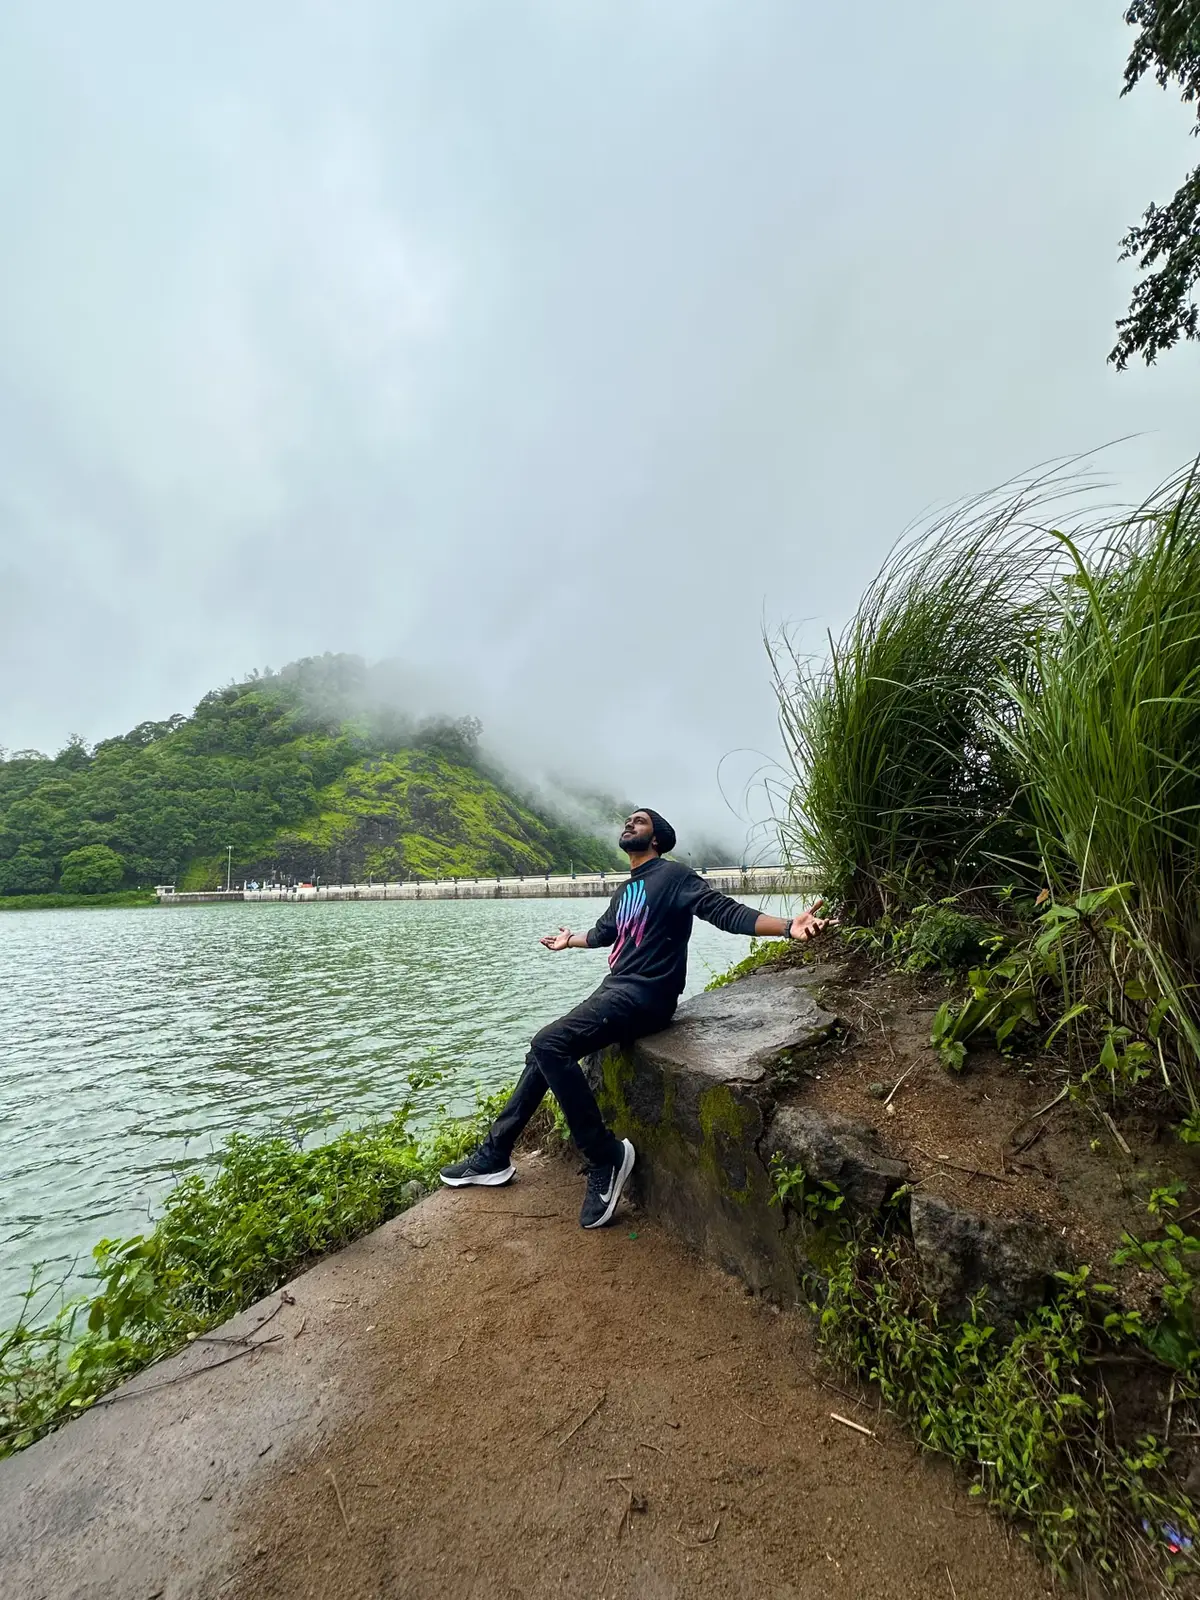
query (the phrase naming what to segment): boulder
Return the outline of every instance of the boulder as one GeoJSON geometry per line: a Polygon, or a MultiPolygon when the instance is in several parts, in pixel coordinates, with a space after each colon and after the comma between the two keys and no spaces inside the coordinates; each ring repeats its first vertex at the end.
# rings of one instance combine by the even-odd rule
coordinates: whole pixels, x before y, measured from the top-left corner
{"type": "Polygon", "coordinates": [[[910,1217],[913,1241],[926,1290],[950,1316],[965,1317],[970,1298],[982,1289],[988,1316],[1004,1324],[1042,1304],[1053,1272],[1067,1263],[1061,1246],[1044,1226],[1030,1220],[1010,1220],[987,1216],[917,1190],[910,1199],[910,1217]]]}
{"type": "Polygon", "coordinates": [[[814,999],[809,976],[801,968],[759,973],[695,997],[681,1005],[668,1029],[641,1042],[640,1052],[662,1066],[703,1075],[711,1083],[733,1081],[759,1083],[781,1052],[806,1048],[823,1040],[837,1020],[814,999]]]}
{"type": "Polygon", "coordinates": [[[777,1110],[769,1126],[766,1147],[770,1154],[780,1153],[789,1164],[798,1164],[812,1180],[836,1184],[849,1209],[876,1214],[910,1175],[907,1163],[882,1153],[878,1133],[871,1125],[839,1114],[798,1106],[784,1106],[777,1110]]]}

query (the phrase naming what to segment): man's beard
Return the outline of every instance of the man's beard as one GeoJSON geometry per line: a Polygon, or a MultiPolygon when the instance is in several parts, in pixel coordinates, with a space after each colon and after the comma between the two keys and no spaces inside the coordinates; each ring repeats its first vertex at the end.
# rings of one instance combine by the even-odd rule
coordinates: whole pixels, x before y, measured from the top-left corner
{"type": "Polygon", "coordinates": [[[644,850],[652,849],[652,835],[646,836],[629,832],[623,832],[618,841],[618,847],[627,854],[640,853],[644,850]]]}

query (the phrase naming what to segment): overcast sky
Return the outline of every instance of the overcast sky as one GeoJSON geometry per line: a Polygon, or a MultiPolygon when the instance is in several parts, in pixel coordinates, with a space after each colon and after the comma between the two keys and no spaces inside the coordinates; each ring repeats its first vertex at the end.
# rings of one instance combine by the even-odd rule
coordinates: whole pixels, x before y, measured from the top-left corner
{"type": "MultiPolygon", "coordinates": [[[[324,649],[403,659],[426,680],[429,700],[479,714],[492,741],[529,769],[557,768],[665,810],[681,829],[719,826],[718,762],[732,750],[778,751],[760,626],[796,622],[813,645],[844,620],[892,539],[919,513],[1056,456],[1134,434],[1107,462],[1123,494],[1138,495],[1200,448],[1200,349],[1119,376],[1104,363],[1133,278],[1117,243],[1151,198],[1167,199],[1197,155],[1187,111],[1152,85],[1118,99],[1130,38],[1119,1],[818,5],[812,0],[370,0],[178,5],[7,0],[0,31],[0,745],[57,749],[72,731],[92,740],[191,706],[208,687],[324,649]]],[[[732,795],[756,762],[746,754],[726,764],[732,795]]]]}

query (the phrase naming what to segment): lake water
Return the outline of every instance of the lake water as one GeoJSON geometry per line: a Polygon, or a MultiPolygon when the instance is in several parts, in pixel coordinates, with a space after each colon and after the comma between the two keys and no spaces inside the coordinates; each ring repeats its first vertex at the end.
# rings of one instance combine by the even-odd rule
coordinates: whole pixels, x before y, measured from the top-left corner
{"type": "MultiPolygon", "coordinates": [[[[207,1160],[226,1135],[324,1118],[331,1131],[388,1111],[404,1100],[414,1070],[435,1065],[447,1073],[440,1085],[410,1097],[422,1112],[470,1109],[477,1088],[494,1089],[515,1078],[532,1032],[591,992],[607,971],[603,952],[546,952],[536,940],[561,924],[586,929],[601,911],[604,901],[513,900],[240,905],[0,914],[0,1327],[8,1321],[35,1260],[85,1268],[98,1238],[137,1232],[182,1165],[207,1160]]],[[[749,943],[696,922],[691,949],[688,994],[749,951],[749,943]]]]}

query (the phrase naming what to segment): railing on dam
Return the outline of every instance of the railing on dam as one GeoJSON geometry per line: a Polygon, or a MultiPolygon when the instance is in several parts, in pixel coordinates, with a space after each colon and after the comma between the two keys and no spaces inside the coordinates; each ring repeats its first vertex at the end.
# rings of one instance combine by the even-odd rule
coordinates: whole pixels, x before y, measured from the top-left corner
{"type": "MultiPolygon", "coordinates": [[[[172,886],[160,886],[156,891],[160,905],[180,905],[227,902],[305,902],[351,900],[429,900],[540,898],[607,898],[627,881],[627,874],[613,873],[546,874],[541,876],[456,878],[337,885],[303,884],[292,887],[239,888],[202,892],[176,892],[172,886]]],[[[756,866],[717,868],[702,871],[700,875],[721,892],[735,896],[796,895],[813,889],[813,874],[802,868],[756,866]]]]}

